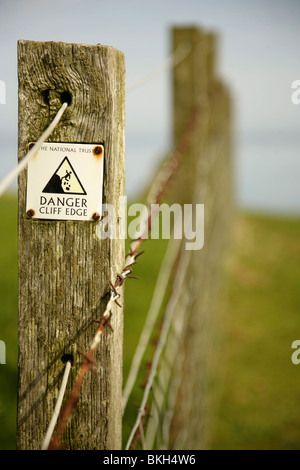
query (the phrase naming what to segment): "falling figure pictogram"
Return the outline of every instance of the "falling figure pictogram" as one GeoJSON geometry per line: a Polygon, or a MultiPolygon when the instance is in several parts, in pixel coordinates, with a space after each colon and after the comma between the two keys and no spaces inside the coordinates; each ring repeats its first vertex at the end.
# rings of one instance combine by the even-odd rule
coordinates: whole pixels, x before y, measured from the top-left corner
{"type": "Polygon", "coordinates": [[[81,194],[86,195],[86,192],[75,171],[67,157],[66,156],[46,185],[42,192],[45,193],[56,193],[81,194]]]}

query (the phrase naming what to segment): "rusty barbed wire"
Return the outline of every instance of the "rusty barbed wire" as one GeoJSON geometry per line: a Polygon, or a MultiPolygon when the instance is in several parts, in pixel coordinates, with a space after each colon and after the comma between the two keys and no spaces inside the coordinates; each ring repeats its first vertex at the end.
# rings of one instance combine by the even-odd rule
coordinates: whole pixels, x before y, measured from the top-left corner
{"type": "Polygon", "coordinates": [[[129,252],[126,256],[125,261],[125,265],[121,272],[117,273],[115,281],[107,281],[111,288],[110,295],[106,308],[100,319],[98,328],[87,353],[83,353],[83,359],[78,372],[73,389],[68,395],[67,401],[61,413],[61,416],[56,431],[52,437],[49,445],[48,450],[53,450],[60,449],[60,445],[61,439],[65,432],[69,420],[70,420],[79,400],[81,387],[83,383],[86,373],[93,370],[95,359],[95,352],[101,340],[102,335],[106,327],[110,325],[111,309],[114,303],[120,307],[121,306],[118,301],[121,295],[119,292],[120,287],[124,284],[126,278],[137,278],[131,275],[133,267],[137,262],[137,258],[144,253],[139,249],[151,230],[151,223],[158,210],[158,206],[166,192],[190,143],[203,107],[201,105],[196,108],[188,125],[181,139],[166,163],[164,170],[164,177],[158,183],[156,187],[152,187],[153,203],[156,205],[155,210],[151,210],[149,215],[144,222],[145,227],[141,235],[131,241],[129,252]]]}
{"type": "Polygon", "coordinates": [[[130,447],[130,450],[136,450],[136,447],[140,440],[142,441],[142,446],[143,450],[145,450],[144,435],[143,430],[147,423],[146,423],[150,416],[149,413],[147,405],[146,405],[145,409],[145,413],[141,420],[140,425],[136,432],[133,440],[130,447]]]}

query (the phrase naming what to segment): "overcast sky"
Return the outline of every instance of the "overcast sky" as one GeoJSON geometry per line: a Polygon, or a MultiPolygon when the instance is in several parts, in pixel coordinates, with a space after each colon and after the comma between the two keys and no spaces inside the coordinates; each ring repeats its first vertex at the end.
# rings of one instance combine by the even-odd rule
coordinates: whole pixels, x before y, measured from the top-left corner
{"type": "MultiPolygon", "coordinates": [[[[219,32],[219,73],[228,83],[236,100],[235,122],[237,130],[247,134],[273,132],[279,135],[298,132],[300,108],[291,103],[291,82],[300,78],[299,41],[300,0],[210,0],[22,0],[0,0],[0,79],[5,81],[7,88],[6,105],[0,105],[0,136],[15,136],[17,124],[17,39],[23,39],[44,41],[49,40],[93,44],[99,43],[113,46],[123,51],[125,55],[128,84],[160,65],[170,52],[170,28],[174,25],[195,25],[219,32]]],[[[127,170],[129,175],[138,157],[148,169],[159,153],[168,146],[170,126],[170,90],[168,72],[127,95],[126,125],[127,147],[127,170]]],[[[130,192],[138,180],[128,175],[127,186],[130,192]]],[[[0,151],[0,165],[5,157],[0,151]]]]}

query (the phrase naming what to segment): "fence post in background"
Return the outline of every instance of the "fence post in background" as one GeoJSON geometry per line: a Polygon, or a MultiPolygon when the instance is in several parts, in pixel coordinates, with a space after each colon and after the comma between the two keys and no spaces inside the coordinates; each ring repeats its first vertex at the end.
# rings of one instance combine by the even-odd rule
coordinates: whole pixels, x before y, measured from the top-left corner
{"type": "MultiPolygon", "coordinates": [[[[108,281],[114,279],[124,260],[124,241],[111,239],[99,240],[96,232],[98,220],[88,220],[41,220],[26,214],[27,170],[19,176],[19,375],[17,447],[21,449],[39,449],[51,418],[63,373],[62,355],[73,354],[74,365],[68,390],[72,388],[81,357],[78,350],[87,351],[97,328],[93,320],[101,318],[109,293],[108,281]]],[[[123,54],[110,46],[95,46],[57,42],[22,41],[18,42],[19,112],[19,161],[27,153],[29,142],[35,142],[50,122],[64,101],[69,104],[60,122],[48,140],[57,143],[103,144],[104,149],[103,202],[113,205],[118,215],[119,197],[124,195],[125,66],[123,54]]],[[[111,321],[114,331],[106,328],[96,355],[95,368],[97,373],[86,375],[75,416],[68,427],[62,447],[69,449],[121,449],[121,423],[123,316],[122,308],[114,306],[111,321]]],[[[80,181],[80,170],[75,171],[80,181]]],[[[87,158],[82,152],[82,159],[87,158]]]]}
{"type": "Polygon", "coordinates": [[[210,370],[212,360],[215,331],[215,302],[221,268],[224,243],[227,237],[229,216],[232,207],[230,196],[231,189],[229,131],[229,98],[225,85],[218,79],[215,66],[216,36],[212,33],[206,33],[195,27],[187,28],[172,29],[172,46],[175,51],[181,42],[186,41],[191,45],[191,52],[173,71],[173,140],[175,144],[179,141],[184,131],[190,124],[192,117],[198,109],[198,117],[191,145],[187,149],[169,194],[171,201],[183,204],[193,204],[193,217],[195,217],[195,204],[204,204],[204,245],[201,250],[193,251],[184,285],[181,299],[178,303],[178,313],[184,309],[186,316],[184,328],[181,333],[178,353],[183,357],[181,370],[175,372],[180,375],[179,386],[171,428],[169,448],[182,449],[194,449],[205,448],[208,436],[208,416],[210,412],[209,398],[210,370]]]}
{"type": "Polygon", "coordinates": [[[206,41],[205,34],[199,29],[195,27],[189,28],[174,28],[172,31],[172,50],[176,51],[180,45],[185,44],[190,47],[190,51],[183,61],[178,64],[173,70],[172,81],[173,105],[173,142],[174,146],[180,142],[181,138],[195,116],[195,112],[200,109],[201,118],[197,121],[195,129],[193,133],[191,145],[186,149],[184,158],[180,166],[178,174],[176,176],[176,182],[170,192],[174,201],[183,204],[192,202],[196,176],[195,170],[203,144],[203,137],[206,133],[207,121],[207,96],[206,92],[207,84],[206,55],[206,41]]]}

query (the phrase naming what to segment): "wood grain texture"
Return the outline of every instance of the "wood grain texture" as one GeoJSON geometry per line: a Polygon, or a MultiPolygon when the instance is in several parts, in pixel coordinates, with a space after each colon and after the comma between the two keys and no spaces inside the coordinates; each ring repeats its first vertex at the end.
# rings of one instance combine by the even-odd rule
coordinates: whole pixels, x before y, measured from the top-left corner
{"type": "MultiPolygon", "coordinates": [[[[100,317],[106,303],[109,290],[108,281],[114,278],[124,262],[124,240],[99,240],[96,235],[97,222],[53,221],[27,219],[25,211],[27,174],[25,170],[19,177],[19,372],[17,445],[19,449],[39,449],[41,445],[53,411],[61,380],[63,367],[61,358],[64,353],[74,354],[75,363],[81,361],[77,349],[87,350],[96,330],[96,326],[91,319],[100,317]]],[[[86,143],[103,143],[105,149],[103,203],[114,204],[117,214],[119,197],[125,194],[124,141],[125,113],[125,67],[123,54],[111,47],[99,45],[95,46],[57,42],[36,42],[23,40],[18,42],[19,118],[19,160],[26,154],[29,141],[36,141],[58,111],[66,92],[71,95],[71,103],[48,141],[53,142],[86,143]]],[[[88,374],[84,383],[78,407],[70,424],[63,444],[66,449],[117,449],[121,447],[121,401],[122,379],[123,313],[116,305],[112,313],[112,324],[114,333],[106,329],[96,356],[97,375],[88,374]]],[[[77,373],[75,365],[68,388],[72,386],[77,373]]]]}

